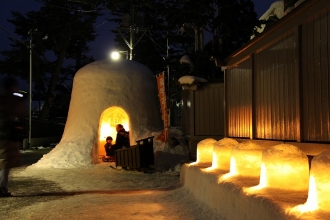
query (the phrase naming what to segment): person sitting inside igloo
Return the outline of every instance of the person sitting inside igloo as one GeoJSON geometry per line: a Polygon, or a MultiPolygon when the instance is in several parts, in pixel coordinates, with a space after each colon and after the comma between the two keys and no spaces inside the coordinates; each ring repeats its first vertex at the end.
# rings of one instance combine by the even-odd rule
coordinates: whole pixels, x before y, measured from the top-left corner
{"type": "Polygon", "coordinates": [[[110,136],[109,135],[106,139],[106,145],[105,143],[104,147],[106,154],[106,156],[110,156],[114,154],[115,153],[111,151],[112,144],[113,138],[110,136]]]}
{"type": "Polygon", "coordinates": [[[111,147],[112,149],[116,150],[124,148],[129,148],[130,146],[129,136],[129,132],[125,130],[125,129],[122,124],[117,124],[116,126],[116,130],[117,132],[115,144],[111,147]]]}

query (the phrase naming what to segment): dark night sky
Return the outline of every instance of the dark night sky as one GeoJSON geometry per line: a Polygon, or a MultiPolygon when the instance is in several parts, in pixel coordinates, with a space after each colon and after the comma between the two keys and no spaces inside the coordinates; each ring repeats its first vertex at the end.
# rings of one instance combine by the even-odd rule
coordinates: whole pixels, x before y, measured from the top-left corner
{"type": "MultiPolygon", "coordinates": [[[[36,10],[40,7],[40,3],[36,3],[35,0],[0,0],[0,6],[1,4],[0,13],[0,50],[10,49],[9,45],[10,41],[8,40],[9,34],[2,29],[3,28],[10,33],[14,35],[14,28],[12,24],[6,21],[11,18],[11,11],[17,11],[24,14],[26,11],[36,10]]],[[[90,43],[91,53],[96,60],[104,59],[108,57],[108,54],[111,50],[113,46],[113,36],[109,30],[112,28],[109,22],[102,23],[105,21],[105,18],[100,18],[96,24],[96,27],[98,24],[97,32],[99,35],[94,42],[90,43]]],[[[255,9],[259,17],[266,11],[275,0],[253,0],[255,5],[255,9]]]]}

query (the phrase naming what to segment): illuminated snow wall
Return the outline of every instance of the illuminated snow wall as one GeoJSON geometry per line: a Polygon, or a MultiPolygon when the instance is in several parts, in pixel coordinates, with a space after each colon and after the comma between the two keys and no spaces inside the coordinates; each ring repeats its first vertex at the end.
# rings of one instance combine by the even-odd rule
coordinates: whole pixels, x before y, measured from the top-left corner
{"type": "Polygon", "coordinates": [[[68,116],[64,132],[61,141],[56,147],[33,166],[36,167],[56,167],[60,168],[81,167],[85,167],[98,162],[99,151],[98,146],[99,137],[100,119],[103,112],[110,107],[120,107],[128,116],[129,120],[130,140],[132,146],[136,140],[147,137],[150,131],[157,131],[161,130],[161,119],[157,94],[156,80],[153,74],[148,68],[141,64],[134,61],[128,60],[113,61],[106,59],[89,64],[79,70],[74,77],[73,88],[68,116]]]}

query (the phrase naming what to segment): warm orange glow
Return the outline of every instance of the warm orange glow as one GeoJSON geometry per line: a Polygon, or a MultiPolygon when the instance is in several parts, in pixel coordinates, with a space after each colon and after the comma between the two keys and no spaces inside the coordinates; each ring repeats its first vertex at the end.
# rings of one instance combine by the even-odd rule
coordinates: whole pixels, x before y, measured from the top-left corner
{"type": "Polygon", "coordinates": [[[220,177],[220,179],[226,179],[233,176],[237,175],[236,162],[235,158],[231,157],[230,162],[230,172],[220,177]]]}
{"type": "MultiPolygon", "coordinates": [[[[231,157],[235,159],[236,163],[235,164],[236,171],[238,175],[243,176],[255,177],[259,178],[260,176],[260,169],[262,161],[262,152],[267,148],[264,146],[258,145],[258,144],[251,141],[247,141],[239,144],[232,148],[231,157]]],[[[232,172],[233,166],[231,162],[230,167],[231,171],[229,172],[232,172]]]]}
{"type": "Polygon", "coordinates": [[[216,140],[212,138],[208,138],[201,141],[197,144],[197,150],[196,154],[197,158],[196,161],[198,163],[212,163],[213,155],[213,145],[216,141],[216,140]]]}
{"type": "Polygon", "coordinates": [[[260,186],[281,189],[286,190],[289,185],[291,190],[302,191],[308,191],[309,171],[308,158],[298,147],[288,144],[279,144],[268,148],[263,152],[262,157],[262,165],[260,171],[260,186]],[[283,184],[283,180],[285,180],[286,184],[283,184]]]}
{"type": "Polygon", "coordinates": [[[262,163],[261,168],[260,177],[260,181],[258,186],[259,188],[263,188],[267,186],[267,180],[266,176],[267,176],[266,170],[266,166],[262,163]]]}
{"type": "Polygon", "coordinates": [[[230,138],[224,138],[213,144],[213,152],[212,167],[223,170],[229,171],[230,169],[230,160],[232,152],[232,148],[238,144],[239,143],[235,140],[230,138]]]}
{"type": "MultiPolygon", "coordinates": [[[[311,174],[309,182],[309,187],[308,198],[305,204],[307,209],[311,211],[316,209],[318,208],[317,195],[316,191],[317,191],[315,179],[311,174]]],[[[326,194],[325,196],[327,196],[326,194]]]]}
{"type": "Polygon", "coordinates": [[[244,188],[243,191],[247,193],[256,193],[254,192],[264,188],[268,186],[267,181],[266,175],[267,169],[266,171],[266,166],[262,163],[261,167],[260,176],[260,180],[259,185],[254,186],[252,187],[244,188]]]}
{"type": "MultiPolygon", "coordinates": [[[[315,179],[312,175],[310,176],[309,185],[308,198],[305,204],[300,205],[293,208],[292,211],[306,212],[310,212],[315,210],[318,209],[317,192],[317,191],[315,179]]],[[[323,195],[326,196],[328,195],[323,195]]]]}
{"type": "Polygon", "coordinates": [[[212,159],[212,168],[216,169],[217,168],[219,163],[218,160],[216,152],[213,152],[212,159]]]}
{"type": "Polygon", "coordinates": [[[201,171],[209,172],[213,172],[216,171],[216,168],[212,167],[207,167],[209,168],[205,168],[201,171]]]}
{"type": "Polygon", "coordinates": [[[193,162],[188,164],[190,166],[194,166],[199,164],[197,162],[193,162]]]}
{"type": "Polygon", "coordinates": [[[101,115],[99,123],[99,130],[98,134],[99,134],[98,138],[99,142],[99,152],[100,156],[105,154],[104,149],[105,140],[107,136],[112,136],[113,140],[113,143],[115,143],[116,135],[117,133],[115,127],[117,124],[121,124],[124,126],[125,130],[129,131],[129,118],[127,114],[122,108],[116,107],[111,107],[107,109],[101,114],[101,115]]]}
{"type": "Polygon", "coordinates": [[[236,165],[236,161],[234,157],[231,157],[230,164],[230,172],[232,175],[236,175],[237,173],[236,165]]]}

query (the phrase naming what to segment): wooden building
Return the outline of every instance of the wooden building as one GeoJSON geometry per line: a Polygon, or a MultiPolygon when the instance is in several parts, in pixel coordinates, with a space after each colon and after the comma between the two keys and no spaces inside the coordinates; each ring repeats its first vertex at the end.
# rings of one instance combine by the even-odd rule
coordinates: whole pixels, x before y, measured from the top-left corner
{"type": "Polygon", "coordinates": [[[196,159],[196,153],[197,143],[207,138],[213,138],[220,141],[224,136],[224,83],[220,82],[213,83],[206,83],[196,84],[192,86],[184,86],[184,89],[181,93],[178,104],[171,108],[171,126],[182,127],[190,152],[190,159],[196,159]]]}
{"type": "Polygon", "coordinates": [[[283,142],[302,143],[322,143],[330,148],[330,34],[330,0],[306,0],[276,23],[228,57],[225,62],[225,108],[224,112],[225,126],[224,132],[226,137],[260,140],[274,140],[283,142]]]}

